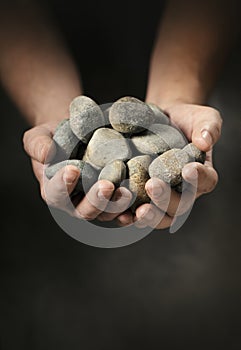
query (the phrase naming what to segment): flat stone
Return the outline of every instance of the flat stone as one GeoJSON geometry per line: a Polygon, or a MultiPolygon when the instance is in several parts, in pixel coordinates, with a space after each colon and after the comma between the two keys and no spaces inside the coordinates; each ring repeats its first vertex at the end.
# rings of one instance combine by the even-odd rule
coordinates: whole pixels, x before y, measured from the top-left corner
{"type": "Polygon", "coordinates": [[[154,114],[152,110],[148,105],[141,101],[133,97],[128,97],[128,96],[120,99],[115,102],[111,107],[109,113],[109,119],[111,124],[114,129],[122,133],[138,133],[149,127],[153,122],[155,118],[154,114]]]}
{"type": "Polygon", "coordinates": [[[147,155],[142,155],[144,156],[138,156],[131,159],[127,162],[128,171],[129,175],[129,188],[130,190],[136,197],[133,204],[131,206],[131,210],[134,212],[138,206],[142,205],[141,204],[150,202],[150,199],[147,194],[145,190],[145,184],[149,178],[148,169],[149,166],[151,162],[151,157],[147,155]]]}
{"type": "Polygon", "coordinates": [[[93,132],[99,127],[105,125],[105,119],[103,114],[99,106],[90,98],[86,96],[78,96],[71,102],[70,107],[70,126],[73,132],[82,142],[87,143],[89,140],[93,132]]]}
{"type": "Polygon", "coordinates": [[[190,158],[187,153],[180,149],[172,149],[155,158],[152,162],[149,167],[149,173],[150,177],[158,178],[169,184],[173,187],[181,183],[182,181],[182,169],[186,164],[190,162],[190,158]]]}
{"type": "Polygon", "coordinates": [[[155,116],[155,119],[153,123],[169,125],[170,123],[170,119],[168,117],[156,104],[152,103],[147,103],[147,104],[152,110],[155,116]]]}
{"type": "Polygon", "coordinates": [[[71,159],[73,160],[67,160],[54,164],[50,166],[45,169],[45,174],[48,179],[51,179],[59,170],[68,165],[72,165],[77,167],[80,171],[80,177],[77,184],[75,188],[75,191],[84,192],[86,193],[89,189],[97,180],[97,174],[95,170],[91,167],[91,165],[81,160],[71,159]]]}
{"type": "Polygon", "coordinates": [[[56,146],[56,152],[55,159],[64,160],[65,160],[72,157],[76,157],[78,146],[79,140],[72,131],[70,127],[69,119],[65,119],[60,122],[56,128],[53,138],[55,142],[56,146]]]}
{"type": "Polygon", "coordinates": [[[120,133],[115,130],[108,128],[100,128],[95,131],[92,137],[89,142],[86,150],[85,159],[90,162],[98,168],[102,168],[106,166],[110,162],[117,159],[124,161],[130,159],[131,155],[131,151],[128,144],[128,140],[123,137],[120,133]]]}
{"type": "Polygon", "coordinates": [[[177,129],[173,127],[168,125],[156,124],[152,124],[149,128],[149,130],[145,131],[140,134],[131,136],[131,140],[136,148],[140,153],[152,155],[153,154],[161,154],[173,148],[183,148],[187,142],[185,138],[177,129]]]}
{"type": "Polygon", "coordinates": [[[120,184],[126,177],[126,168],[125,163],[121,160],[114,160],[106,165],[102,170],[99,175],[98,180],[107,180],[113,183],[116,187],[120,185],[120,184]]]}
{"type": "Polygon", "coordinates": [[[206,153],[198,149],[193,143],[188,143],[183,149],[183,151],[187,153],[190,157],[190,162],[194,162],[193,161],[202,163],[202,165],[205,161],[206,157],[206,153]]]}

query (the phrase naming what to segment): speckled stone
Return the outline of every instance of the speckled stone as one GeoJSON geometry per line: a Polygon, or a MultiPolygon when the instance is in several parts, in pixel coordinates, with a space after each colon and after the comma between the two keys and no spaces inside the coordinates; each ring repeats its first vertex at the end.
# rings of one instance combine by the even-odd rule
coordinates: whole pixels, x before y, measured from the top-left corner
{"type": "Polygon", "coordinates": [[[175,128],[168,125],[156,124],[152,124],[149,128],[149,130],[145,131],[140,134],[132,136],[131,140],[136,148],[140,153],[152,155],[153,154],[161,154],[173,148],[183,148],[187,143],[183,135],[175,128]]]}
{"type": "Polygon", "coordinates": [[[105,119],[103,114],[99,106],[90,98],[86,96],[78,96],[71,102],[70,107],[70,126],[73,132],[82,142],[87,143],[89,140],[94,130],[101,126],[105,125],[105,119]]]}
{"type": "Polygon", "coordinates": [[[106,165],[102,170],[99,175],[98,180],[108,180],[113,183],[116,187],[120,185],[120,184],[126,177],[126,167],[124,162],[120,160],[114,160],[106,165]]]}
{"type": "Polygon", "coordinates": [[[123,137],[120,133],[115,130],[108,128],[101,128],[96,130],[93,135],[88,144],[85,155],[85,159],[98,168],[102,168],[106,166],[110,162],[117,159],[124,161],[131,158],[131,152],[130,148],[128,144],[128,140],[123,137]]]}
{"type": "Polygon", "coordinates": [[[149,173],[150,177],[155,177],[160,179],[171,185],[172,187],[177,185],[182,182],[182,169],[190,160],[189,155],[181,149],[171,149],[153,160],[149,167],[149,173]]]}
{"type": "Polygon", "coordinates": [[[131,207],[131,210],[134,212],[137,207],[144,203],[146,203],[150,202],[150,199],[147,194],[145,190],[145,184],[149,178],[148,169],[149,166],[151,162],[151,157],[147,155],[142,155],[144,156],[138,156],[131,159],[127,162],[128,171],[129,175],[129,188],[132,193],[136,195],[135,201],[134,202],[131,207]]]}
{"type": "Polygon", "coordinates": [[[152,110],[148,105],[141,101],[133,97],[128,97],[128,96],[120,99],[115,102],[111,107],[109,113],[109,119],[111,124],[114,129],[122,133],[138,133],[149,127],[153,122],[155,118],[154,114],[152,110]]]}
{"type": "Polygon", "coordinates": [[[152,110],[155,116],[155,118],[154,123],[161,124],[169,125],[170,124],[170,120],[166,114],[156,105],[153,103],[147,103],[147,104],[152,110]]]}
{"type": "Polygon", "coordinates": [[[65,119],[60,122],[56,128],[53,138],[55,142],[56,146],[56,152],[55,159],[60,159],[64,160],[72,157],[76,157],[77,152],[78,148],[79,139],[75,136],[70,127],[69,119],[65,119]]]}
{"type": "Polygon", "coordinates": [[[87,163],[81,160],[71,159],[73,160],[68,160],[57,163],[50,166],[45,169],[45,174],[48,179],[51,179],[59,170],[68,165],[72,165],[77,167],[80,171],[80,177],[74,191],[87,192],[90,187],[97,181],[97,174],[95,170],[87,163]]]}
{"type": "Polygon", "coordinates": [[[199,162],[203,164],[205,161],[206,157],[206,153],[198,149],[193,143],[190,143],[184,147],[183,150],[184,151],[190,156],[190,162],[193,161],[199,162]]]}

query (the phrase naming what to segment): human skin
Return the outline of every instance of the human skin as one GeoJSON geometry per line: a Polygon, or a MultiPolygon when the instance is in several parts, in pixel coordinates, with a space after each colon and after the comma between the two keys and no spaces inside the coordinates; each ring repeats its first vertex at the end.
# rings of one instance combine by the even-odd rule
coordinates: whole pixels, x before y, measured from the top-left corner
{"type": "MultiPolygon", "coordinates": [[[[111,182],[103,180],[97,182],[77,205],[74,211],[70,211],[65,206],[66,199],[78,182],[79,172],[74,166],[68,166],[59,171],[50,181],[44,181],[43,165],[54,150],[52,139],[56,125],[63,119],[69,117],[68,107],[73,98],[83,93],[79,76],[75,65],[58,33],[42,10],[35,6],[28,6],[28,10],[21,5],[21,1],[15,1],[19,11],[12,12],[7,6],[1,11],[0,58],[0,71],[2,83],[22,113],[33,127],[24,134],[24,148],[31,158],[34,172],[40,184],[41,195],[48,204],[66,210],[72,215],[88,220],[97,219],[104,221],[116,220],[122,226],[128,225],[134,222],[137,227],[152,226],[153,220],[157,229],[170,226],[175,215],[182,215],[194,201],[193,196],[187,198],[182,208],[177,208],[181,197],[160,180],[154,179],[147,181],[146,189],[154,204],[145,204],[139,207],[134,216],[127,209],[132,195],[125,187],[114,191],[114,186],[111,182]],[[115,213],[105,212],[109,198],[116,199],[121,197],[115,213]]],[[[169,2],[157,39],[152,58],[146,100],[157,104],[168,114],[172,122],[181,128],[189,140],[202,150],[209,152],[206,164],[192,163],[185,165],[182,176],[190,184],[198,174],[197,196],[212,191],[217,182],[217,174],[212,165],[211,149],[220,136],[222,122],[218,111],[212,108],[203,106],[209,93],[213,86],[227,53],[236,29],[233,14],[227,15],[228,7],[218,5],[219,11],[216,10],[217,1],[201,2],[186,1],[179,2],[174,0],[169,2]]]]}

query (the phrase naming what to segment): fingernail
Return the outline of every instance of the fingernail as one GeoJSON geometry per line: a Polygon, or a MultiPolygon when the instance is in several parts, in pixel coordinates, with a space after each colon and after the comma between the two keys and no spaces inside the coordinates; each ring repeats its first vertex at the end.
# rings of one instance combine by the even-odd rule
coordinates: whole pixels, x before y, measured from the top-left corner
{"type": "Polygon", "coordinates": [[[149,220],[150,221],[154,219],[154,214],[152,210],[148,210],[145,216],[147,220],[149,220]]]}
{"type": "Polygon", "coordinates": [[[212,138],[209,132],[210,131],[204,130],[200,133],[202,134],[202,138],[204,139],[207,144],[211,146],[213,141],[212,142],[212,138]]]}
{"type": "Polygon", "coordinates": [[[159,198],[161,195],[163,191],[162,187],[160,186],[152,186],[151,195],[154,199],[159,199],[159,198]]]}
{"type": "Polygon", "coordinates": [[[66,169],[63,176],[63,179],[66,185],[69,185],[73,184],[76,180],[78,176],[78,172],[75,171],[71,169],[66,169]]]}
{"type": "Polygon", "coordinates": [[[191,178],[195,175],[197,171],[195,166],[193,165],[189,165],[185,167],[184,167],[182,171],[182,175],[187,178],[191,178]]]}

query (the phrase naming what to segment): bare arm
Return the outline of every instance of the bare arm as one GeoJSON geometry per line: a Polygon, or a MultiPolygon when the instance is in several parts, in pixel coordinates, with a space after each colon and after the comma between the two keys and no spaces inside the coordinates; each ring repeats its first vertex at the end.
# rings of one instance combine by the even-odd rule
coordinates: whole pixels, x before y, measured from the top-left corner
{"type": "Polygon", "coordinates": [[[146,100],[159,104],[163,109],[176,102],[181,101],[194,104],[201,104],[205,103],[208,95],[212,89],[229,51],[239,33],[240,8],[239,1],[232,0],[228,1],[212,0],[195,1],[189,0],[180,1],[176,0],[169,0],[157,38],[151,61],[150,70],[149,81],[146,100]]]}
{"type": "MultiPolygon", "coordinates": [[[[69,117],[69,104],[74,97],[83,94],[79,76],[75,65],[58,32],[49,19],[47,11],[36,5],[33,1],[15,0],[11,5],[1,4],[0,19],[0,68],[1,80],[7,91],[22,113],[34,127],[24,134],[24,148],[31,158],[34,172],[40,184],[41,194],[43,198],[49,205],[57,207],[67,211],[72,215],[89,220],[96,218],[105,208],[106,202],[103,197],[108,199],[113,195],[114,185],[108,181],[102,180],[95,184],[84,198],[78,203],[76,208],[67,208],[66,203],[78,180],[80,173],[76,167],[70,165],[60,170],[50,181],[43,176],[44,164],[50,151],[54,149],[52,139],[55,128],[59,121],[69,117]]],[[[130,200],[131,193],[127,192],[127,206],[130,200]]],[[[116,195],[120,195],[117,190],[116,195]]]]}
{"type": "MultiPolygon", "coordinates": [[[[222,121],[219,112],[211,107],[203,106],[212,88],[232,46],[239,33],[239,25],[241,12],[239,0],[182,0],[168,0],[164,16],[157,37],[151,60],[146,100],[157,104],[168,114],[172,122],[182,130],[188,139],[203,151],[208,151],[205,164],[195,163],[190,163],[183,168],[182,177],[189,183],[196,183],[197,188],[184,192],[182,197],[163,182],[157,179],[149,180],[146,185],[146,190],[155,205],[145,204],[138,208],[134,220],[138,220],[137,226],[151,226],[155,228],[164,228],[171,225],[174,217],[184,214],[192,205],[196,197],[213,190],[218,180],[218,175],[212,165],[212,147],[220,137],[222,121]]],[[[121,223],[128,220],[130,213],[125,213],[118,218],[121,223]]]]}
{"type": "Polygon", "coordinates": [[[33,1],[23,1],[19,0],[9,5],[2,5],[0,19],[0,69],[1,79],[4,86],[25,117],[29,120],[30,124],[35,125],[58,120],[68,117],[68,107],[71,100],[82,92],[80,81],[76,67],[61,38],[55,27],[50,22],[47,15],[43,9],[38,7],[33,1]]]}

